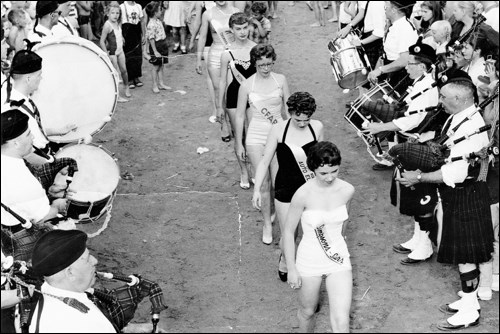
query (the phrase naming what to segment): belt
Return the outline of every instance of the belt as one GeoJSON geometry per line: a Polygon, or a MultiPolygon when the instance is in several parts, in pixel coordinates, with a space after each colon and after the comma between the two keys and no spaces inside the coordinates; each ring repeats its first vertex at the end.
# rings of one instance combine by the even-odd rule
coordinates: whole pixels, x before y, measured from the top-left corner
{"type": "Polygon", "coordinates": [[[12,226],[2,225],[2,229],[4,229],[8,230],[12,233],[14,234],[24,229],[21,224],[17,224],[12,226]]]}
{"type": "Polygon", "coordinates": [[[464,188],[473,184],[477,181],[476,180],[475,178],[472,178],[464,180],[464,182],[455,184],[455,188],[464,188]]]}

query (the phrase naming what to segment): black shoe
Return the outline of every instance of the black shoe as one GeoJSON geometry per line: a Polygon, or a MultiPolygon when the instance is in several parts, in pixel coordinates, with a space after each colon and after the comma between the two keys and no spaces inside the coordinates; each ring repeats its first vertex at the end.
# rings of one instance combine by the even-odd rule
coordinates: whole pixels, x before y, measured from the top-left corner
{"type": "Polygon", "coordinates": [[[443,313],[445,314],[452,315],[458,312],[458,309],[456,309],[449,307],[449,304],[441,304],[438,309],[443,313]]]}
{"type": "Polygon", "coordinates": [[[474,327],[478,325],[479,325],[479,321],[480,317],[478,317],[478,319],[471,323],[462,325],[453,325],[451,324],[447,321],[446,320],[436,325],[436,326],[439,330],[446,331],[451,331],[463,329],[470,327],[474,327]]]}
{"type": "Polygon", "coordinates": [[[143,84],[137,77],[134,81],[136,87],[142,87],[143,85],[143,84]]]}
{"type": "Polygon", "coordinates": [[[404,265],[416,265],[416,264],[430,260],[432,257],[432,255],[426,259],[418,260],[412,259],[408,257],[404,259],[403,259],[399,262],[404,265]]]}
{"type": "Polygon", "coordinates": [[[354,101],[351,101],[345,104],[346,108],[350,108],[354,105],[354,101]]]}
{"type": "Polygon", "coordinates": [[[287,272],[284,272],[279,269],[280,265],[283,255],[281,252],[279,259],[278,266],[278,273],[279,277],[282,282],[287,282],[287,272]]]}
{"type": "Polygon", "coordinates": [[[225,137],[221,137],[221,140],[224,142],[230,142],[231,140],[231,135],[229,135],[225,137]]]}
{"type": "Polygon", "coordinates": [[[172,52],[178,52],[180,49],[180,45],[175,46],[177,47],[174,46],[174,49],[173,47],[172,52]]]}
{"type": "Polygon", "coordinates": [[[379,163],[372,165],[372,169],[376,171],[388,170],[392,170],[393,169],[393,165],[388,166],[388,165],[383,164],[379,163]]]}
{"type": "Polygon", "coordinates": [[[398,245],[393,245],[392,249],[396,252],[402,254],[407,254],[411,253],[412,250],[404,247],[400,244],[396,244],[398,245]]]}

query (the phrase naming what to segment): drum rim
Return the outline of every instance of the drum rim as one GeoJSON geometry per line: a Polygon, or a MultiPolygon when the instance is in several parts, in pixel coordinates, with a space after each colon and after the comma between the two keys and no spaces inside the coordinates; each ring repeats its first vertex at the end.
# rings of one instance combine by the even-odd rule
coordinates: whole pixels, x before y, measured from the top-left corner
{"type": "MultiPolygon", "coordinates": [[[[112,74],[113,81],[115,89],[115,94],[112,109],[107,115],[108,117],[112,118],[116,110],[118,104],[119,88],[119,79],[116,70],[108,57],[104,57],[104,52],[100,54],[88,45],[95,45],[97,49],[102,50],[95,44],[83,38],[75,36],[64,36],[59,38],[50,39],[45,42],[39,43],[34,46],[32,50],[36,53],[40,49],[45,46],[68,44],[81,46],[92,52],[100,58],[106,65],[112,74]],[[80,42],[84,41],[88,43],[80,42]]],[[[77,143],[88,136],[93,136],[103,130],[103,128],[111,121],[103,121],[101,125],[90,133],[85,133],[81,138],[65,139],[61,139],[65,136],[48,136],[49,140],[58,143],[77,143]]]]}
{"type": "MultiPolygon", "coordinates": [[[[117,175],[117,179],[116,186],[113,191],[107,198],[113,194],[118,189],[120,178],[121,180],[120,167],[117,161],[118,159],[114,158],[114,154],[110,151],[101,145],[98,145],[94,143],[90,143],[86,144],[84,143],[80,143],[76,142],[78,143],[71,143],[64,146],[55,154],[55,158],[59,158],[58,155],[59,153],[64,151],[64,149],[67,149],[74,146],[83,145],[88,146],[92,146],[101,150],[105,153],[113,160],[116,167],[117,175]]],[[[75,201],[80,203],[84,203],[86,202],[79,201],[75,201]]],[[[86,201],[90,203],[94,203],[96,202],[86,201]]],[[[99,201],[101,200],[96,200],[99,201]]]]}

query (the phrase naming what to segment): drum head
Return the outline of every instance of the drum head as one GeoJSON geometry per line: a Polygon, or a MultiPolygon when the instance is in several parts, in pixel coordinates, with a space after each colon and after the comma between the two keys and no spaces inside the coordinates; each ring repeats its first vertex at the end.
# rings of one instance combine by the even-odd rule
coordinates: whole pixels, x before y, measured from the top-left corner
{"type": "Polygon", "coordinates": [[[56,158],[70,157],[76,160],[78,165],[78,170],[74,175],[73,180],[69,187],[70,191],[76,192],[72,198],[76,201],[83,202],[93,202],[104,199],[109,196],[116,190],[120,178],[118,166],[112,157],[102,149],[94,145],[75,144],[66,146],[57,152],[56,158]]]}
{"type": "Polygon", "coordinates": [[[115,110],[118,94],[118,75],[108,57],[102,50],[93,43],[82,38],[70,36],[57,39],[51,39],[44,43],[36,45],[33,50],[43,58],[42,66],[42,77],[38,90],[34,93],[33,98],[39,109],[44,128],[53,128],[58,129],[66,125],[77,124],[77,129],[63,136],[49,136],[50,141],[65,143],[74,142],[99,132],[110,119],[115,110]]]}

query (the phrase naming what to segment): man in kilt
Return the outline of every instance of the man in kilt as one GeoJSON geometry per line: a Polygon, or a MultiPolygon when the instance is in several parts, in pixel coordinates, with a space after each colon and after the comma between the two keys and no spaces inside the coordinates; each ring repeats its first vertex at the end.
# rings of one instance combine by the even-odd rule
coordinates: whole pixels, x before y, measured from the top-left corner
{"type": "MultiPolygon", "coordinates": [[[[392,246],[394,251],[403,254],[408,254],[407,258],[401,260],[402,265],[414,265],[431,258],[433,251],[432,243],[429,237],[429,233],[433,225],[433,212],[437,202],[436,184],[419,183],[411,188],[400,187],[394,179],[400,176],[400,170],[395,168],[394,176],[391,186],[391,203],[396,207],[399,199],[399,207],[400,213],[414,217],[414,232],[412,238],[406,242],[392,246]]],[[[408,96],[408,110],[414,110],[423,109],[437,105],[439,98],[438,87],[431,88],[435,81],[432,75],[425,75],[436,60],[435,50],[429,45],[421,43],[420,38],[415,45],[409,47],[409,60],[406,70],[413,83],[411,92],[408,96]]],[[[427,112],[420,113],[402,117],[398,117],[400,109],[389,108],[393,105],[379,103],[370,101],[369,105],[363,106],[364,111],[384,121],[384,123],[372,122],[366,128],[366,132],[374,135],[384,131],[396,131],[413,132],[425,119],[427,112]]],[[[420,135],[425,141],[434,137],[434,132],[429,133],[425,132],[420,135]]]]}
{"type": "MultiPolygon", "coordinates": [[[[418,183],[430,183],[439,184],[439,190],[441,195],[443,216],[441,241],[438,252],[438,262],[458,265],[462,289],[462,297],[453,303],[441,305],[439,309],[446,314],[452,316],[436,326],[442,330],[455,330],[478,325],[480,316],[480,307],[477,296],[480,274],[480,264],[490,261],[493,248],[493,231],[491,222],[490,199],[486,182],[477,180],[480,168],[479,164],[469,164],[468,160],[461,159],[444,165],[436,171],[423,173],[419,170],[404,172],[399,180],[402,185],[410,187],[418,183]]],[[[449,79],[440,92],[440,100],[446,112],[451,115],[444,126],[442,134],[449,135],[445,144],[471,133],[485,125],[483,118],[476,110],[473,97],[477,90],[469,76],[449,79]]],[[[463,156],[480,150],[489,144],[487,133],[480,133],[450,147],[450,157],[463,156]]]]}

